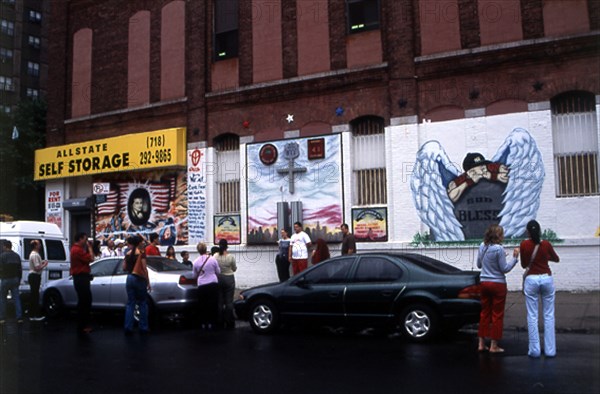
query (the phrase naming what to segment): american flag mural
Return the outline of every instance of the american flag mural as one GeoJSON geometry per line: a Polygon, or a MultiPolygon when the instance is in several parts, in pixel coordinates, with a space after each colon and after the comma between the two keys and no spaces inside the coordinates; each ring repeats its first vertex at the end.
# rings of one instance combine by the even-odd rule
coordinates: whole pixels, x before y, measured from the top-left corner
{"type": "Polygon", "coordinates": [[[152,233],[160,234],[161,245],[186,245],[188,241],[188,231],[187,218],[188,214],[187,189],[187,176],[185,172],[179,172],[161,175],[156,173],[137,173],[133,180],[130,173],[128,179],[99,179],[93,181],[110,183],[110,192],[101,201],[96,204],[96,238],[105,241],[109,239],[124,239],[133,234],[138,234],[146,238],[152,233]],[[137,209],[134,205],[136,199],[144,200],[141,204],[141,211],[135,215],[131,213],[137,209]]]}

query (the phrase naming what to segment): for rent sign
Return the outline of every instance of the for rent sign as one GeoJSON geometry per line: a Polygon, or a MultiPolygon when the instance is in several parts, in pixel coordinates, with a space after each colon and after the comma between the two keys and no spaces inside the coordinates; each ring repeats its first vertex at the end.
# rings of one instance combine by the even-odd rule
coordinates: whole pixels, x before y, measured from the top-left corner
{"type": "Polygon", "coordinates": [[[131,134],[110,138],[41,149],[35,152],[35,161],[34,180],[43,180],[95,174],[174,166],[186,166],[186,138],[185,128],[175,128],[150,132],[131,134]]]}

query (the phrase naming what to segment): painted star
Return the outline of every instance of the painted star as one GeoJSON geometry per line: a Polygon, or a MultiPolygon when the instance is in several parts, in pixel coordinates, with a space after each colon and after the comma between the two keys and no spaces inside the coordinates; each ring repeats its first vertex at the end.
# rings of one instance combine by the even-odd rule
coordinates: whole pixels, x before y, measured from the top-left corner
{"type": "Polygon", "coordinates": [[[294,115],[290,114],[288,114],[286,119],[288,123],[290,123],[294,122],[294,115]]]}
{"type": "Polygon", "coordinates": [[[344,108],[340,106],[336,108],[335,113],[336,111],[336,116],[340,117],[341,116],[344,114],[344,108]]]}

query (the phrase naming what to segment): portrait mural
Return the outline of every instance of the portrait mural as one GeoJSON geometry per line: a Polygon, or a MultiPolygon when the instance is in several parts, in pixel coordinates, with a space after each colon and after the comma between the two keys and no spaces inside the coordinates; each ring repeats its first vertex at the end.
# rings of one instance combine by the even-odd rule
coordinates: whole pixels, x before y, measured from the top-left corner
{"type": "Polygon", "coordinates": [[[109,180],[98,178],[97,182],[110,183],[110,192],[96,203],[96,238],[100,240],[114,239],[118,238],[124,239],[131,235],[139,234],[147,238],[150,233],[158,233],[161,245],[188,245],[188,212],[187,189],[187,176],[185,172],[179,172],[166,174],[157,171],[135,173],[135,180],[129,175],[115,175],[109,180]]]}
{"type": "Polygon", "coordinates": [[[533,137],[524,128],[515,128],[507,137],[491,160],[487,160],[481,153],[473,152],[467,153],[462,163],[463,173],[456,167],[438,141],[427,141],[418,152],[410,183],[414,204],[423,223],[429,227],[432,238],[436,241],[461,241],[481,238],[486,228],[491,224],[500,224],[504,229],[506,238],[523,236],[527,222],[536,218],[540,203],[540,199],[545,173],[542,156],[533,137]]]}
{"type": "MultiPolygon", "coordinates": [[[[318,238],[322,238],[329,242],[340,242],[342,237],[339,227],[342,222],[343,214],[342,204],[343,196],[341,173],[341,138],[338,134],[317,137],[293,139],[265,143],[247,144],[247,190],[248,196],[247,213],[247,232],[249,244],[275,243],[278,239],[277,202],[302,202],[302,221],[304,229],[314,242],[318,238]]],[[[290,220],[288,227],[292,224],[290,220]]]]}

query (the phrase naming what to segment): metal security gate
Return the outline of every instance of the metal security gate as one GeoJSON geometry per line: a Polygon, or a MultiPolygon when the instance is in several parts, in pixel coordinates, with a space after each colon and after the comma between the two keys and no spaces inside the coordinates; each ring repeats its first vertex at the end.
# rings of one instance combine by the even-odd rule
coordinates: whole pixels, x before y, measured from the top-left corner
{"type": "Polygon", "coordinates": [[[229,134],[219,138],[215,143],[217,166],[217,175],[216,180],[218,188],[218,213],[235,213],[240,211],[240,165],[239,142],[239,137],[229,134]]]}
{"type": "Polygon", "coordinates": [[[382,118],[374,117],[367,117],[358,119],[351,124],[353,135],[353,174],[354,178],[353,187],[353,201],[354,205],[362,206],[369,205],[379,205],[387,203],[387,188],[385,154],[385,146],[384,123],[382,118]]]}

